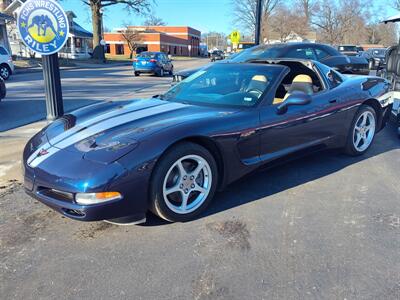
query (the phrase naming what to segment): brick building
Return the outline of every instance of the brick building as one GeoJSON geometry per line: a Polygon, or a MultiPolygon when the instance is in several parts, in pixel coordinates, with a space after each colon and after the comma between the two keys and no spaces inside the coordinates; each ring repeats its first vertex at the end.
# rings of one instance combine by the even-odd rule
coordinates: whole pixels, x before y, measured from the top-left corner
{"type": "MultiPolygon", "coordinates": [[[[129,30],[134,30],[138,31],[140,37],[138,43],[139,46],[137,52],[148,51],[160,51],[177,56],[199,56],[199,47],[201,36],[201,32],[190,27],[184,26],[128,26],[129,30]]],[[[104,33],[104,39],[106,42],[107,48],[106,52],[112,55],[129,55],[130,51],[128,45],[121,32],[127,29],[118,29],[113,32],[104,33]]]]}

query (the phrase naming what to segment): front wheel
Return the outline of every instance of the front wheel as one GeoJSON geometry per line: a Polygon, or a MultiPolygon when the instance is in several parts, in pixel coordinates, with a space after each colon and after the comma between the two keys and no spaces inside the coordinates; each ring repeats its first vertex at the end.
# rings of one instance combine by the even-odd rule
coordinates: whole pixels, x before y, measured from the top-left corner
{"type": "Polygon", "coordinates": [[[191,220],[205,209],[213,198],[217,185],[218,176],[217,166],[215,160],[208,150],[199,145],[191,143],[182,143],[169,150],[161,159],[154,170],[151,182],[150,195],[150,207],[151,211],[160,217],[168,221],[175,222],[182,222],[191,220]]]}
{"type": "Polygon", "coordinates": [[[140,72],[135,71],[134,74],[136,76],[140,76],[140,72]]]}
{"type": "Polygon", "coordinates": [[[369,70],[373,70],[374,68],[374,62],[375,61],[371,60],[369,62],[369,70]]]}
{"type": "Polygon", "coordinates": [[[376,120],[377,120],[375,110],[371,107],[366,105],[362,105],[357,113],[354,118],[348,135],[347,142],[345,149],[346,153],[352,156],[356,156],[364,154],[368,150],[371,145],[373,141],[375,136],[377,123],[376,120]]]}

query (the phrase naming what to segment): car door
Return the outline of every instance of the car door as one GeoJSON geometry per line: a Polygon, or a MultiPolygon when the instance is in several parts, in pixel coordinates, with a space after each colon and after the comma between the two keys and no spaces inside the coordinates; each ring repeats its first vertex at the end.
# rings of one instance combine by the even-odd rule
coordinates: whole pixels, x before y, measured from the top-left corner
{"type": "Polygon", "coordinates": [[[325,86],[323,91],[316,93],[311,96],[311,103],[304,105],[290,106],[285,114],[277,114],[277,108],[279,104],[268,104],[261,108],[260,115],[260,126],[259,130],[261,143],[260,150],[260,154],[261,160],[267,161],[307,148],[320,148],[329,143],[333,143],[336,136],[336,129],[340,124],[340,120],[335,120],[333,106],[336,99],[329,87],[325,86]]]}

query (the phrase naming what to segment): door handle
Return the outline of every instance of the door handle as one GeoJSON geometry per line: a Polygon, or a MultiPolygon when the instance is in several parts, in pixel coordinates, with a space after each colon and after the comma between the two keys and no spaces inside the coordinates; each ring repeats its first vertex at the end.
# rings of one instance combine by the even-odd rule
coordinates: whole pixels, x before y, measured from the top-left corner
{"type": "Polygon", "coordinates": [[[330,102],[328,103],[337,103],[338,102],[337,99],[333,99],[328,101],[330,102]]]}

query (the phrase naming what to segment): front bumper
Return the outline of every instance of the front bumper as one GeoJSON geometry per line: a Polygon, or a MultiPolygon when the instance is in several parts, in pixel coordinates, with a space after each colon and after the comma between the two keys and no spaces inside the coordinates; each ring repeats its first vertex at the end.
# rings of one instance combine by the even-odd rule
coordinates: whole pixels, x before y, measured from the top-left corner
{"type": "Polygon", "coordinates": [[[132,218],[131,222],[138,221],[145,219],[146,215],[144,212],[140,213],[135,213],[127,215],[125,213],[121,214],[126,208],[126,200],[124,199],[102,203],[103,204],[87,205],[80,205],[72,201],[69,201],[58,199],[56,194],[47,192],[51,189],[37,189],[37,187],[30,191],[29,188],[25,188],[26,193],[39,201],[65,216],[72,219],[83,221],[93,221],[110,220],[128,217],[132,218]]]}
{"type": "Polygon", "coordinates": [[[24,185],[26,193],[65,216],[79,221],[96,221],[116,219],[131,217],[131,222],[144,219],[147,211],[147,191],[149,174],[143,174],[139,169],[129,172],[118,163],[103,164],[86,160],[76,153],[64,151],[59,155],[53,155],[34,168],[26,164],[27,158],[24,151],[23,165],[24,177],[24,185]],[[75,200],[75,193],[91,193],[111,191],[121,192],[123,198],[98,204],[86,205],[80,205],[75,200]]]}

